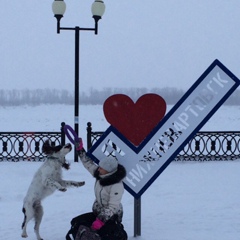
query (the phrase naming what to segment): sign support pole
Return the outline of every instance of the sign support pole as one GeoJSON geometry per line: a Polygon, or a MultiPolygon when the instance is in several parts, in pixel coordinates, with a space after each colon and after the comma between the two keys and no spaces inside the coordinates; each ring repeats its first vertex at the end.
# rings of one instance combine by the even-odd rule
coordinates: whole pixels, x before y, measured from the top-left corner
{"type": "Polygon", "coordinates": [[[134,199],[134,237],[141,236],[141,197],[137,199],[135,197],[134,199]]]}

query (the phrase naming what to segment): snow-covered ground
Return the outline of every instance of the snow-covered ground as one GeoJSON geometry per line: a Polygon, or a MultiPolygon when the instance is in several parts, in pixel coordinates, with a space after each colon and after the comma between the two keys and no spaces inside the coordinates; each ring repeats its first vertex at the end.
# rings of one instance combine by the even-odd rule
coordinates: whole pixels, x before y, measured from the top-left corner
{"type": "MultiPolygon", "coordinates": [[[[172,162],[142,196],[142,212],[141,237],[133,238],[133,216],[134,198],[126,191],[123,198],[124,212],[123,223],[130,239],[147,240],[225,240],[238,240],[240,235],[240,203],[239,199],[240,193],[240,160],[224,162],[172,162]]],[[[86,186],[76,189],[70,189],[65,193],[57,192],[42,202],[45,211],[41,227],[41,233],[45,240],[64,240],[72,218],[80,214],[91,210],[92,203],[94,199],[93,190],[94,180],[80,163],[74,163],[72,153],[66,157],[71,163],[71,168],[68,172],[64,170],[64,178],[69,179],[86,181],[86,186]]],[[[41,163],[17,162],[0,162],[0,240],[6,240],[21,239],[21,227],[23,216],[21,211],[22,202],[33,175],[41,163]]],[[[43,105],[36,107],[0,107],[0,131],[58,131],[62,121],[73,126],[73,106],[59,105],[43,105]]],[[[222,106],[201,130],[239,130],[240,107],[222,106]]],[[[106,121],[101,106],[80,106],[80,134],[86,143],[86,125],[89,120],[93,123],[93,130],[106,130],[109,125],[106,121]]],[[[36,239],[33,230],[33,221],[28,226],[29,240],[36,239]]]]}

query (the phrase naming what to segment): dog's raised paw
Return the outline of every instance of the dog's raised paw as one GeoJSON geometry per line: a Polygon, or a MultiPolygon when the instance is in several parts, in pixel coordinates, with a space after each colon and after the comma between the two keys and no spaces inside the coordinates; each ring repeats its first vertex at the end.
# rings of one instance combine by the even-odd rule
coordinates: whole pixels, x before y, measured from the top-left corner
{"type": "Polygon", "coordinates": [[[68,191],[67,190],[66,188],[62,188],[60,189],[59,190],[59,191],[64,192],[68,191]]]}
{"type": "Polygon", "coordinates": [[[83,182],[77,182],[77,185],[75,186],[80,187],[84,185],[85,185],[85,181],[81,181],[83,182]]]}

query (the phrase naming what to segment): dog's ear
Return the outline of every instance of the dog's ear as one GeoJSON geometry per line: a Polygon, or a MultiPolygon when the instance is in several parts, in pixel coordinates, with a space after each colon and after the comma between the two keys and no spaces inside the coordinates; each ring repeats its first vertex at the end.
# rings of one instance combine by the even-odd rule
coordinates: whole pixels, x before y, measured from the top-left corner
{"type": "Polygon", "coordinates": [[[48,155],[48,154],[52,154],[54,152],[52,147],[51,147],[49,139],[48,141],[47,139],[44,143],[42,148],[42,152],[48,155]]]}

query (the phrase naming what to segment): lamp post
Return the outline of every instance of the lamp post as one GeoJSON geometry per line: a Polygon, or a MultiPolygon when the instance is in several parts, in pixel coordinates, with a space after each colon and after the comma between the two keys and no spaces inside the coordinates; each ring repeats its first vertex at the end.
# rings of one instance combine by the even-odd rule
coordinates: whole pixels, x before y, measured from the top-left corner
{"type": "MultiPolygon", "coordinates": [[[[95,23],[95,24],[94,28],[82,28],[78,26],[74,27],[61,27],[60,25],[60,21],[64,14],[66,9],[66,5],[64,1],[65,0],[55,0],[52,5],[52,9],[55,17],[56,17],[57,21],[57,33],[59,34],[61,30],[71,30],[75,31],[75,97],[74,118],[74,129],[77,135],[79,135],[79,44],[80,38],[79,40],[80,31],[94,31],[95,35],[99,34],[98,33],[98,22],[101,18],[103,15],[105,11],[105,5],[103,1],[101,0],[95,0],[91,7],[92,13],[95,23]]],[[[76,162],[77,161],[77,157],[76,150],[74,156],[74,161],[76,162]]]]}

